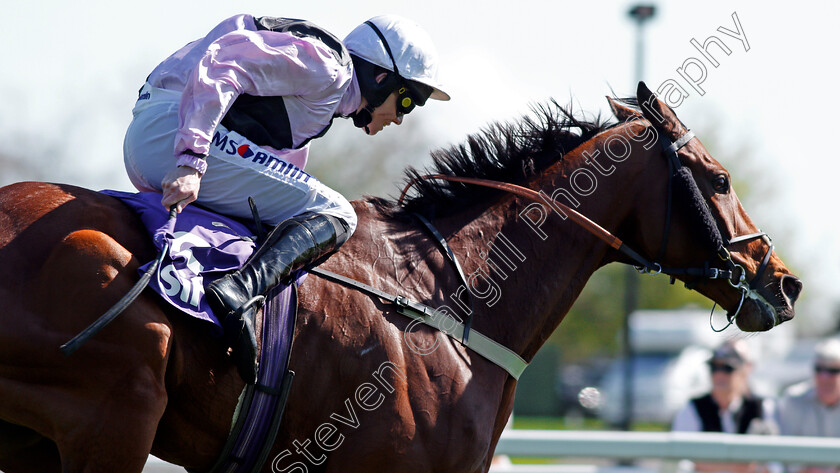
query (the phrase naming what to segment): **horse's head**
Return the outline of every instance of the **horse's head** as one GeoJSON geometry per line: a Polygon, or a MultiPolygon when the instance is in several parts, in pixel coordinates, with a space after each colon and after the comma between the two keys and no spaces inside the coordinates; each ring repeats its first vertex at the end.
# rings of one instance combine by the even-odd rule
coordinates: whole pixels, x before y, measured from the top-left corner
{"type": "Polygon", "coordinates": [[[630,120],[627,126],[652,137],[655,130],[659,143],[653,137],[645,143],[662,158],[647,166],[667,170],[667,174],[650,169],[644,171],[649,175],[666,175],[659,184],[644,187],[635,203],[636,227],[645,228],[646,239],[637,237],[642,233],[637,229],[631,237],[643,252],[660,264],[648,269],[673,275],[722,306],[743,331],[765,331],[794,316],[794,305],[803,285],[785,266],[775,253],[770,238],[755,226],[743,208],[732,187],[729,173],[682,124],[671,108],[656,98],[644,84],[640,82],[637,97],[641,112],[611,100],[611,106],[619,119],[630,120]],[[659,238],[650,239],[650,235],[658,233],[655,229],[664,229],[659,238]]]}

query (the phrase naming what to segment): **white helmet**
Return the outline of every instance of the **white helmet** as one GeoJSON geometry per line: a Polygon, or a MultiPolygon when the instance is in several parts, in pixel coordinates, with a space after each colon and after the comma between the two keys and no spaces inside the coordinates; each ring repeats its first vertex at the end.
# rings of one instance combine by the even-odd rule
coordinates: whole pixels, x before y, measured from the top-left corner
{"type": "Polygon", "coordinates": [[[395,15],[382,15],[373,18],[355,28],[343,41],[350,53],[370,63],[396,73],[404,79],[417,82],[432,88],[430,98],[438,100],[449,100],[450,96],[441,90],[437,73],[438,57],[436,49],[428,33],[414,22],[395,15]]]}

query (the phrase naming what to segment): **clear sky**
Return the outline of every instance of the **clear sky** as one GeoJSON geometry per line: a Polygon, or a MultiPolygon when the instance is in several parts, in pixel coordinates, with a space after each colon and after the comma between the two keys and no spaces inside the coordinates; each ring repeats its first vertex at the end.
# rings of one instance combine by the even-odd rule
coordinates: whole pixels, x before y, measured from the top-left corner
{"type": "MultiPolygon", "coordinates": [[[[31,0],[7,3],[0,19],[0,41],[4,46],[0,84],[0,136],[5,144],[3,154],[42,166],[38,178],[98,188],[131,189],[122,167],[122,139],[139,86],[154,66],[180,46],[206,33],[222,18],[241,12],[309,19],[342,37],[360,22],[380,13],[394,13],[413,18],[430,32],[441,53],[442,80],[453,99],[450,103],[430,102],[421,112],[434,140],[429,149],[454,144],[490,121],[513,119],[551,97],[590,113],[608,112],[604,95],[632,95],[635,89],[634,62],[635,28],[626,14],[633,1],[492,1],[395,0],[270,2],[266,1],[148,1],[140,2],[31,0]]],[[[807,0],[789,4],[759,1],[656,2],[658,13],[646,28],[646,81],[652,90],[672,79],[690,94],[676,112],[694,130],[714,130],[724,166],[743,172],[735,178],[752,184],[747,209],[761,227],[772,235],[783,257],[798,271],[807,285],[799,311],[819,315],[838,310],[840,265],[837,214],[832,204],[839,166],[832,128],[840,101],[836,93],[839,2],[807,0]],[[707,69],[701,96],[677,71],[693,57],[707,69]],[[728,56],[714,45],[709,50],[720,64],[715,68],[689,43],[693,38],[701,43],[714,34],[732,51],[728,56]],[[717,29],[737,30],[732,14],[736,12],[747,44],[717,29]],[[743,152],[750,157],[747,163],[734,162],[743,152]]],[[[4,170],[0,185],[28,177],[4,170]]],[[[688,66],[685,71],[698,78],[699,67],[688,66]]],[[[402,128],[411,127],[411,115],[402,128]]]]}

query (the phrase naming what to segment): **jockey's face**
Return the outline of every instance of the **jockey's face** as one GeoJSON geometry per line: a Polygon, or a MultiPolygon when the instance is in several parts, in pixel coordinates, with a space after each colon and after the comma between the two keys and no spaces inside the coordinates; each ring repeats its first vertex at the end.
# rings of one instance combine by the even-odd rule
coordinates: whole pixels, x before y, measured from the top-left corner
{"type": "Polygon", "coordinates": [[[397,92],[393,92],[380,106],[375,108],[372,114],[372,121],[364,128],[368,135],[374,135],[392,123],[399,125],[402,123],[403,115],[397,113],[397,92]]]}

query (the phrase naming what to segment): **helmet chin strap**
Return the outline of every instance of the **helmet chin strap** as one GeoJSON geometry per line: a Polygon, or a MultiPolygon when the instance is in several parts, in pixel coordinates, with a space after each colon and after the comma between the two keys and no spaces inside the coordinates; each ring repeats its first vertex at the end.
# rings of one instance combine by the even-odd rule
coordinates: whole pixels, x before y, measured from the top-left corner
{"type": "Polygon", "coordinates": [[[368,104],[363,109],[353,113],[349,116],[352,118],[354,125],[359,128],[364,128],[365,132],[370,136],[370,131],[368,126],[372,121],[372,114],[375,108],[368,104]]]}

